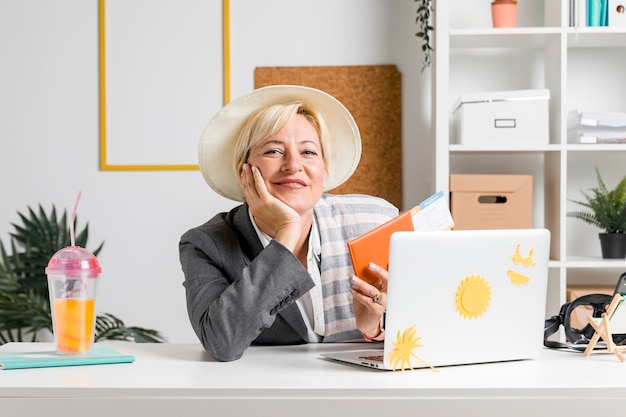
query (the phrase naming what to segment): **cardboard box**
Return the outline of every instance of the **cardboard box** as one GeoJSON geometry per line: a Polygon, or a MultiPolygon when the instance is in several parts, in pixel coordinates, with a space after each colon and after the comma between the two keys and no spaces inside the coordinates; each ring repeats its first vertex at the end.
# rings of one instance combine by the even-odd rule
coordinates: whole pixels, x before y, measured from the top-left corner
{"type": "Polygon", "coordinates": [[[615,290],[615,286],[598,286],[576,285],[568,286],[566,295],[568,303],[582,296],[592,294],[602,294],[613,295],[615,290]]]}
{"type": "MultiPolygon", "coordinates": [[[[570,302],[582,296],[592,294],[602,294],[613,295],[615,287],[611,286],[568,286],[567,291],[567,302],[570,302]]],[[[593,313],[593,308],[589,306],[581,306],[576,308],[570,317],[570,326],[577,329],[583,329],[587,324],[587,317],[593,313]]]]}
{"type": "Polygon", "coordinates": [[[451,211],[456,230],[479,229],[516,229],[533,227],[532,204],[532,176],[528,175],[450,175],[450,193],[451,211]]]}
{"type": "Polygon", "coordinates": [[[459,143],[463,144],[482,145],[486,144],[499,146],[529,144],[549,144],[549,89],[540,90],[522,90],[467,94],[461,96],[454,113],[457,118],[459,143]]]}

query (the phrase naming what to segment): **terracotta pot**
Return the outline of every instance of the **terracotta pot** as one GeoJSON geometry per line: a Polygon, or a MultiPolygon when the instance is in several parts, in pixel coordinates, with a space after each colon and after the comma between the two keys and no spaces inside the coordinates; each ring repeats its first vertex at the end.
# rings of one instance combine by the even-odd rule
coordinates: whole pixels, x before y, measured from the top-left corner
{"type": "Polygon", "coordinates": [[[493,27],[497,28],[517,27],[517,0],[496,0],[491,3],[492,19],[493,27]]]}

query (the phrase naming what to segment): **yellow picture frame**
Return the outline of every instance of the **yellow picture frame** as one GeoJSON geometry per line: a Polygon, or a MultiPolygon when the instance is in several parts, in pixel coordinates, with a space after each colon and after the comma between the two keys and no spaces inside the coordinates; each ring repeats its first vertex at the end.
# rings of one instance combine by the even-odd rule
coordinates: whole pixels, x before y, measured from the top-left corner
{"type": "MultiPolygon", "coordinates": [[[[100,156],[100,170],[105,171],[140,171],[173,170],[198,170],[199,166],[195,164],[114,164],[108,163],[107,154],[107,93],[106,89],[107,85],[106,68],[106,0],[98,0],[99,48],[99,104],[100,140],[99,144],[100,156]]],[[[230,102],[230,51],[229,0],[222,0],[222,12],[223,72],[223,104],[230,102]]]]}

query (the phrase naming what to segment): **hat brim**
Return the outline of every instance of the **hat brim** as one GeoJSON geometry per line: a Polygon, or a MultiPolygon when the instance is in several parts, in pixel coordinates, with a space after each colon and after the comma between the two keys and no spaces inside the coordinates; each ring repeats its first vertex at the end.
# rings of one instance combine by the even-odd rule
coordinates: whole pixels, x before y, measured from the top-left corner
{"type": "Polygon", "coordinates": [[[240,185],[238,175],[235,171],[233,165],[235,142],[241,128],[251,115],[262,108],[272,104],[301,101],[313,107],[321,113],[326,123],[329,134],[328,147],[325,151],[328,167],[328,175],[325,185],[324,191],[328,191],[337,187],[347,181],[357,168],[361,155],[361,142],[360,133],[353,117],[343,104],[332,96],[320,90],[308,87],[291,85],[277,85],[260,88],[230,102],[209,121],[201,136],[199,147],[199,164],[202,175],[211,188],[224,197],[237,201],[243,201],[244,197],[240,185]]]}

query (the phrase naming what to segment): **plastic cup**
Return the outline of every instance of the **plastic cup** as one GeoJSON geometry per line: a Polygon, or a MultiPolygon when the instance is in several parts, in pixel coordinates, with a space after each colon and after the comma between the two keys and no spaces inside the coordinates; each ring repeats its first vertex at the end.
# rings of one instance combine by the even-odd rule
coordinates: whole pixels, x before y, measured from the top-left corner
{"type": "Polygon", "coordinates": [[[70,246],[60,250],[51,258],[45,271],[47,275],[55,346],[58,354],[80,354],[89,351],[93,345],[95,324],[95,305],[98,279],[101,269],[98,261],[94,255],[86,249],[76,246],[70,246]]]}

